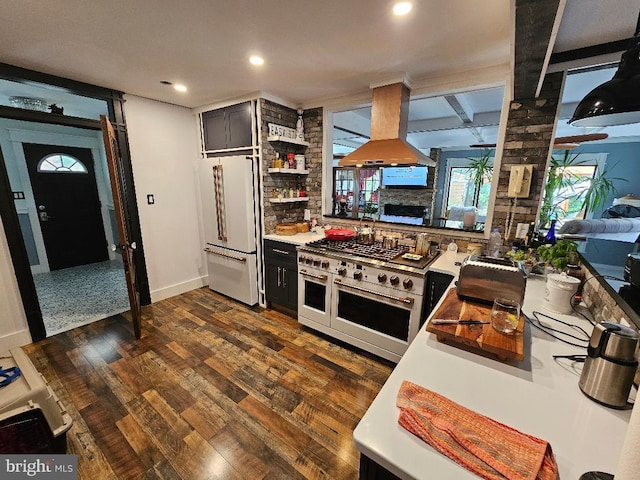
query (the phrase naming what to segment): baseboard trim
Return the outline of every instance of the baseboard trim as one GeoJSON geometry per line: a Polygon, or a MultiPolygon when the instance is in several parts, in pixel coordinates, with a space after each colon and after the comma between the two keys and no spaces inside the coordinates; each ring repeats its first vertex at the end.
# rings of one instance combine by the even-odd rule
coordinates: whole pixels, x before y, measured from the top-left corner
{"type": "Polygon", "coordinates": [[[208,285],[208,276],[204,276],[187,281],[151,291],[151,299],[152,303],[159,301],[193,290],[200,288],[204,286],[208,285]]]}
{"type": "Polygon", "coordinates": [[[7,335],[0,337],[0,352],[4,352],[26,345],[33,343],[30,333],[28,329],[24,329],[16,332],[11,333],[7,335]]]}

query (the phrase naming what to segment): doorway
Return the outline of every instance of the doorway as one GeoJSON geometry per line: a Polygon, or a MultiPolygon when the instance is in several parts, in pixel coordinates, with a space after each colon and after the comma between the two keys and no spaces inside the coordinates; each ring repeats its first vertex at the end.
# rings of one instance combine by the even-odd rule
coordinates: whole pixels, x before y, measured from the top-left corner
{"type": "Polygon", "coordinates": [[[108,252],[95,173],[94,162],[90,149],[38,144],[23,143],[23,148],[50,272],[51,271],[108,260],[108,252]]]}
{"type": "MultiPolygon", "coordinates": [[[[135,275],[142,305],[150,304],[150,296],[129,152],[127,142],[122,93],[103,88],[0,63],[0,86],[12,89],[13,94],[42,98],[65,107],[64,113],[51,114],[46,111],[0,106],[0,121],[15,121],[19,123],[12,132],[0,127],[2,149],[0,153],[0,213],[9,250],[9,264],[0,262],[0,274],[14,274],[20,298],[11,297],[11,309],[24,308],[29,332],[34,342],[47,337],[33,275],[41,273],[55,274],[72,271],[83,266],[62,268],[49,272],[49,264],[40,225],[40,220],[24,156],[22,143],[38,143],[57,146],[61,140],[66,146],[87,146],[65,143],[70,137],[64,129],[70,127],[74,130],[73,136],[83,137],[81,143],[87,141],[87,136],[100,143],[98,147],[91,147],[96,171],[105,231],[102,235],[102,251],[107,250],[108,263],[118,262],[123,272],[120,253],[106,249],[105,241],[117,243],[112,234],[115,228],[111,211],[105,212],[104,182],[109,183],[107,167],[97,163],[105,159],[99,117],[106,114],[113,122],[124,165],[121,180],[128,183],[123,207],[131,227],[132,237],[137,246],[133,260],[136,265],[135,275]],[[36,129],[45,132],[45,138],[35,141],[24,137],[36,129]],[[21,173],[10,163],[12,159],[19,158],[24,169],[21,173]],[[43,259],[47,268],[37,268],[43,259]]],[[[92,310],[87,288],[89,281],[83,281],[71,289],[75,298],[80,302],[74,310],[81,306],[88,310],[92,310]]],[[[22,323],[18,321],[0,332],[5,338],[22,336],[22,323]]],[[[97,271],[104,261],[88,264],[91,271],[97,271]]],[[[61,297],[59,285],[55,280],[55,296],[61,297]]],[[[73,277],[79,278],[80,274],[74,273],[73,277]]],[[[108,198],[112,195],[108,186],[108,198]]],[[[51,218],[53,213],[45,210],[51,218]]],[[[106,276],[103,271],[98,277],[106,276]]]]}

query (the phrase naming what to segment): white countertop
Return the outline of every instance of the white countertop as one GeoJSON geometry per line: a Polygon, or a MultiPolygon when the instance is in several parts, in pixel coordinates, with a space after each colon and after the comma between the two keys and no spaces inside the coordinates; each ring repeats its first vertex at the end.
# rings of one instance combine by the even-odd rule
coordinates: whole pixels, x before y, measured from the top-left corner
{"type": "Polygon", "coordinates": [[[264,235],[263,239],[267,239],[297,245],[303,245],[309,243],[313,241],[319,240],[325,237],[323,230],[319,233],[311,232],[299,233],[292,235],[284,235],[270,234],[264,235]]]}
{"type": "MultiPolygon", "coordinates": [[[[521,431],[549,441],[556,457],[561,479],[574,480],[587,471],[596,470],[613,473],[618,461],[631,411],[610,409],[593,402],[579,391],[578,382],[583,364],[564,359],[553,360],[552,355],[585,354],[586,350],[562,343],[527,325],[525,332],[525,361],[505,363],[438,342],[435,337],[422,328],[354,431],[354,443],[362,453],[403,479],[473,480],[478,477],[434,450],[430,446],[401,427],[397,422],[399,410],[394,404],[402,380],[408,380],[441,394],[462,405],[521,431]]],[[[541,308],[545,282],[532,276],[527,283],[523,311],[530,316],[533,310],[550,314],[541,308]]],[[[445,253],[433,264],[431,269],[457,275],[458,267],[454,264],[465,255],[445,253]]],[[[590,334],[592,326],[579,316],[555,315],[561,319],[580,325],[590,334]]]]}

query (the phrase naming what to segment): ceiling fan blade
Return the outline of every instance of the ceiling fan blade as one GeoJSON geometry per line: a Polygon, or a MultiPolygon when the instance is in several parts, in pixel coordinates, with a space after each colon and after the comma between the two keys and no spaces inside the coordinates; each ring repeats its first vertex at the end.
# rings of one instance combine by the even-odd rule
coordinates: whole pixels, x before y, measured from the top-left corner
{"type": "Polygon", "coordinates": [[[608,138],[608,134],[604,133],[596,133],[592,134],[588,134],[570,136],[558,137],[554,139],[554,144],[568,144],[586,142],[590,141],[603,140],[608,138]]]}
{"type": "Polygon", "coordinates": [[[575,143],[565,143],[559,144],[561,143],[555,143],[553,147],[554,150],[568,150],[573,149],[579,146],[579,144],[575,143]]]}
{"type": "Polygon", "coordinates": [[[473,144],[468,147],[472,148],[495,148],[496,146],[496,144],[473,144]]]}

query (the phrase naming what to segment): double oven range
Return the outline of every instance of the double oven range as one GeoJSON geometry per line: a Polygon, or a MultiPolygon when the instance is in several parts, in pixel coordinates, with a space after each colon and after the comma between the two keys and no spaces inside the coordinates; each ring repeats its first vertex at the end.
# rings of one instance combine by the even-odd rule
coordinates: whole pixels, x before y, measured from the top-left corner
{"type": "Polygon", "coordinates": [[[426,274],[429,265],[439,254],[434,248],[419,260],[409,260],[402,257],[409,249],[406,245],[386,250],[379,242],[372,245],[357,244],[355,240],[337,241],[324,239],[298,247],[298,320],[302,324],[397,363],[417,333],[422,322],[425,302],[426,274]]]}

